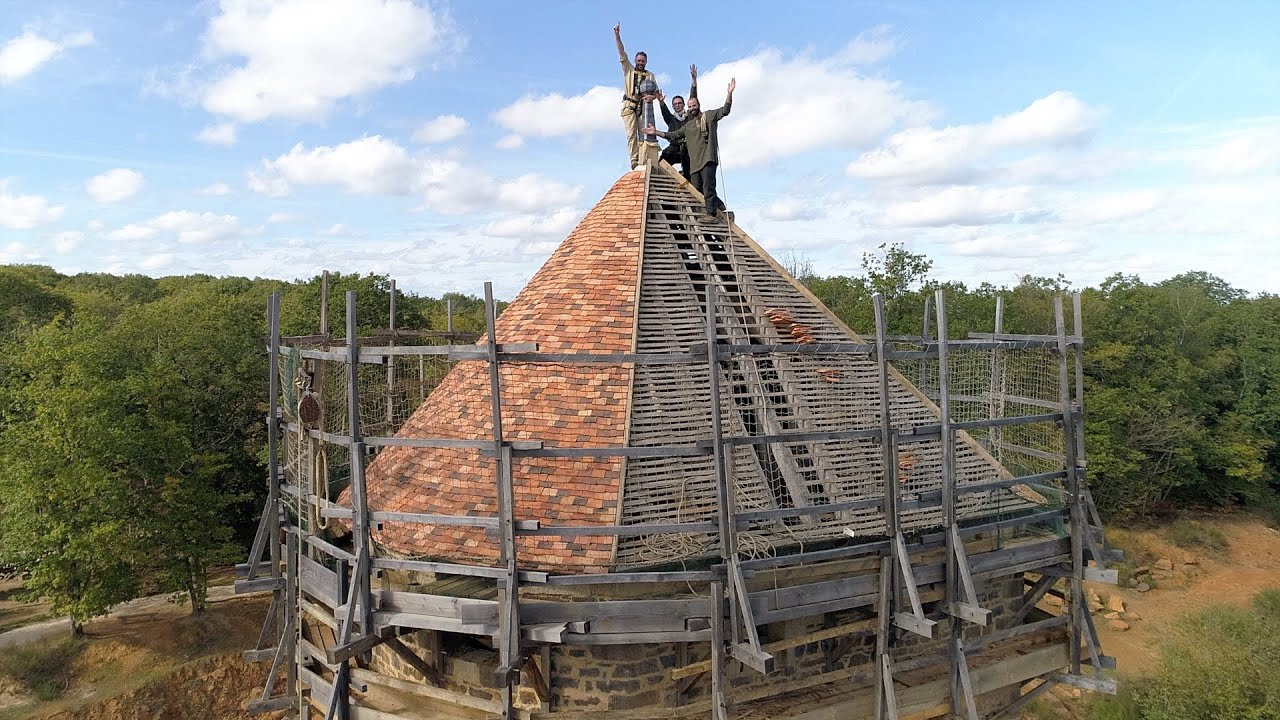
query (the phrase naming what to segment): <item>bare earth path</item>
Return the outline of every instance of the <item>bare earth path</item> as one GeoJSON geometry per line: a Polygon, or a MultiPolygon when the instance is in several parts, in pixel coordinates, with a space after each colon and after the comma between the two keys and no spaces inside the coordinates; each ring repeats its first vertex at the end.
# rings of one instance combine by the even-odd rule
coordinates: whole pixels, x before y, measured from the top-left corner
{"type": "MultiPolygon", "coordinates": [[[[1179,617],[1215,604],[1249,605],[1256,594],[1267,589],[1280,588],[1280,533],[1253,517],[1242,515],[1215,515],[1202,518],[1203,524],[1220,529],[1230,542],[1229,547],[1222,556],[1196,550],[1189,551],[1171,546],[1160,529],[1133,533],[1159,557],[1171,559],[1177,565],[1188,556],[1198,562],[1199,573],[1189,578],[1177,573],[1174,578],[1161,581],[1156,589],[1143,593],[1130,589],[1118,590],[1129,608],[1137,613],[1141,619],[1130,623],[1131,629],[1121,632],[1108,629],[1105,622],[1099,621],[1100,638],[1105,652],[1116,657],[1119,671],[1126,675],[1142,674],[1153,671],[1158,660],[1157,644],[1179,617]]],[[[1104,596],[1118,591],[1113,586],[1097,585],[1093,588],[1104,596]]]]}

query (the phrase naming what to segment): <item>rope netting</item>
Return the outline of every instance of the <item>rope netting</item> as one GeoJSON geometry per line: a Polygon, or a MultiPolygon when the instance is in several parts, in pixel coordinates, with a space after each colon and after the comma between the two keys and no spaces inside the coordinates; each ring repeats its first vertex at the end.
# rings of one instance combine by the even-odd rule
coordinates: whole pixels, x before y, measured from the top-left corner
{"type": "MultiPolygon", "coordinates": [[[[318,512],[323,505],[334,501],[351,480],[351,459],[349,447],[343,442],[326,441],[321,434],[350,435],[349,372],[345,360],[304,357],[304,350],[345,352],[344,346],[298,345],[284,348],[279,359],[279,400],[285,421],[281,441],[282,470],[287,483],[318,499],[304,504],[300,498],[289,496],[294,512],[305,529],[314,533],[328,526],[318,512]]],[[[388,355],[385,363],[358,363],[355,375],[362,437],[393,436],[446,375],[452,364],[443,354],[388,355]]]]}

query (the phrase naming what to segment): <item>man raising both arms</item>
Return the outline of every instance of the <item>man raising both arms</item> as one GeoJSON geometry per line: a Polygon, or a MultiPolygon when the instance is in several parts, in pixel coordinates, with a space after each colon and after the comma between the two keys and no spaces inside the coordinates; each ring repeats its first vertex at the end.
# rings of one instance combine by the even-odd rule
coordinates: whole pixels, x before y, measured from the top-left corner
{"type": "Polygon", "coordinates": [[[705,214],[712,217],[719,211],[725,210],[725,204],[716,196],[716,171],[720,161],[718,135],[718,122],[730,113],[736,80],[732,78],[728,85],[727,97],[722,107],[702,113],[698,98],[690,97],[687,105],[686,122],[676,130],[661,132],[652,127],[645,127],[642,132],[663,137],[670,141],[683,138],[688,148],[690,176],[693,186],[705,196],[705,214]]]}
{"type": "Polygon", "coordinates": [[[642,51],[636,53],[634,66],[628,57],[621,38],[619,22],[613,29],[616,44],[623,75],[623,100],[621,114],[627,134],[628,149],[630,157],[630,167],[637,168],[640,164],[640,142],[639,138],[641,102],[640,86],[646,79],[654,80],[653,74],[646,70],[647,62],[647,54],[642,51]]]}
{"type": "MultiPolygon", "coordinates": [[[[660,91],[657,96],[660,103],[660,109],[669,132],[679,129],[687,119],[684,98],[677,95],[672,100],[673,113],[667,106],[665,97],[660,91]]],[[[687,146],[684,139],[672,141],[662,152],[660,158],[672,165],[680,165],[682,174],[686,180],[690,180],[689,158],[687,146]]],[[[691,85],[689,93],[690,98],[697,98],[697,65],[690,65],[691,85]]]]}

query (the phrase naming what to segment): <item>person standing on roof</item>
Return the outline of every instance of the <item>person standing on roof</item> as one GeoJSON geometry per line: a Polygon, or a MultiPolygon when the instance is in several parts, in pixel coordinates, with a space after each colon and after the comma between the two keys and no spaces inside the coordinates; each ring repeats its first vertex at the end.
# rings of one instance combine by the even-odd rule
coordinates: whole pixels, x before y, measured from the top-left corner
{"type": "MultiPolygon", "coordinates": [[[[672,100],[672,108],[674,112],[668,109],[664,95],[660,91],[657,96],[660,103],[660,109],[669,132],[677,130],[683,125],[687,118],[684,98],[676,95],[672,100]]],[[[683,175],[686,180],[690,180],[689,157],[686,141],[681,138],[670,142],[659,158],[673,166],[679,164],[683,175]]],[[[690,99],[697,98],[697,65],[690,65],[691,83],[689,94],[690,99]]]]}
{"type": "Polygon", "coordinates": [[[728,85],[727,95],[723,106],[703,113],[698,98],[694,97],[689,98],[685,122],[678,130],[661,132],[651,127],[644,128],[645,134],[655,134],[670,141],[680,138],[685,140],[689,152],[691,182],[695,188],[704,195],[706,215],[713,216],[719,211],[725,211],[725,204],[716,196],[716,171],[720,161],[718,134],[718,122],[730,113],[733,95],[736,85],[736,79],[731,79],[728,85]]]}
{"type": "Polygon", "coordinates": [[[640,86],[646,80],[656,81],[652,73],[646,69],[647,63],[647,54],[642,51],[635,54],[634,66],[629,58],[620,35],[620,23],[614,26],[613,31],[623,75],[623,98],[621,114],[628,137],[627,141],[631,167],[637,169],[640,165],[640,142],[639,133],[641,125],[640,115],[641,111],[641,99],[640,86]]]}

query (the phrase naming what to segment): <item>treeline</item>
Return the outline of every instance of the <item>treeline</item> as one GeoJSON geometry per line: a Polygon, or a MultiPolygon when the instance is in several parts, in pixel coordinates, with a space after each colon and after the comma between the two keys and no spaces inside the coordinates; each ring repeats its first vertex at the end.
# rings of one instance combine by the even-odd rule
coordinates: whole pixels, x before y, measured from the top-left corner
{"type": "MultiPolygon", "coordinates": [[[[243,559],[263,500],[267,361],[264,349],[266,296],[283,291],[282,332],[289,336],[319,331],[320,278],[286,282],[244,278],[63,275],[42,266],[0,266],[0,561],[30,573],[29,589],[80,619],[99,614],[112,604],[145,592],[172,592],[202,607],[207,567],[243,559]]],[[[1191,505],[1267,505],[1280,520],[1280,391],[1280,296],[1251,296],[1205,273],[1188,273],[1157,284],[1119,274],[1084,292],[1088,474],[1099,507],[1113,520],[1191,505]]],[[[929,259],[895,246],[865,257],[861,277],[819,277],[801,261],[790,269],[854,329],[872,329],[872,294],[886,297],[890,334],[920,334],[926,297],[939,287],[947,289],[950,336],[992,331],[997,297],[1004,296],[1007,332],[1053,333],[1053,295],[1071,289],[1065,279],[1027,277],[1013,287],[934,282],[929,259]]],[[[357,290],[361,332],[387,328],[391,281],[382,275],[331,275],[330,325],[342,335],[345,290],[357,290]]],[[[397,328],[445,329],[445,299],[397,293],[397,328]]],[[[452,294],[456,330],[482,330],[484,305],[477,298],[452,294]]]]}
{"type": "Polygon", "coordinates": [[[921,335],[925,302],[939,287],[947,291],[948,333],[953,338],[993,330],[997,298],[1005,297],[1004,331],[1034,334],[1054,334],[1053,295],[1079,289],[1083,311],[1087,470],[1094,497],[1104,514],[1114,520],[1192,506],[1250,505],[1263,507],[1280,523],[1280,295],[1250,295],[1207,273],[1189,272],[1158,283],[1146,283],[1136,276],[1115,274],[1095,288],[1073,288],[1064,278],[1024,277],[1014,287],[937,282],[929,278],[932,262],[899,246],[881,247],[881,253],[864,255],[862,277],[819,277],[806,262],[793,260],[790,268],[815,294],[854,329],[874,329],[872,295],[878,292],[886,299],[886,318],[890,335],[921,335]]]}
{"type": "MultiPolygon", "coordinates": [[[[265,419],[267,410],[266,299],[272,291],[282,291],[281,326],[287,336],[319,332],[321,278],[287,283],[273,280],[195,276],[159,278],[97,274],[62,275],[44,266],[0,266],[0,562],[28,572],[28,590],[81,620],[102,613],[112,604],[146,593],[170,593],[200,609],[205,601],[207,568],[243,560],[265,497],[265,419]]],[[[390,281],[385,276],[332,274],[328,313],[334,333],[344,334],[345,290],[356,290],[360,331],[385,330],[389,323],[390,281]]],[[[397,292],[397,328],[445,329],[447,299],[453,301],[455,330],[476,332],[484,327],[482,300],[462,295],[432,298],[397,292]]]]}

